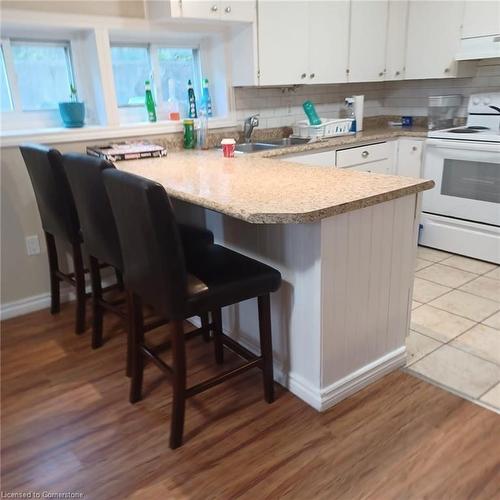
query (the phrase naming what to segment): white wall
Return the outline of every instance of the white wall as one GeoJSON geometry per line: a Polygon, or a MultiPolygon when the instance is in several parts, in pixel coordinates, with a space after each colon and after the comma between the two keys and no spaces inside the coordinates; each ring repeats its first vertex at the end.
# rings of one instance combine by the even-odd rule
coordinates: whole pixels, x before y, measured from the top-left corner
{"type": "Polygon", "coordinates": [[[294,89],[266,88],[235,88],[235,101],[238,121],[254,113],[261,113],[261,128],[293,125],[294,121],[304,118],[302,104],[304,100],[310,99],[315,103],[320,114],[328,118],[336,118],[343,103],[344,97],[355,94],[365,94],[365,116],[389,115],[427,116],[427,97],[431,95],[454,94],[463,94],[464,100],[458,115],[466,117],[467,98],[472,93],[494,91],[500,92],[500,59],[479,61],[476,75],[471,78],[423,80],[325,85],[313,85],[298,87],[294,89]]]}

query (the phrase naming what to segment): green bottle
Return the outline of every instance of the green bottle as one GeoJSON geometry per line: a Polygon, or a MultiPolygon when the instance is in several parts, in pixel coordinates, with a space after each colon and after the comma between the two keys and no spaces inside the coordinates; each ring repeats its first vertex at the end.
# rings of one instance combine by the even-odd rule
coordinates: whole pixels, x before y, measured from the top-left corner
{"type": "Polygon", "coordinates": [[[151,85],[148,79],[145,83],[145,101],[148,117],[149,122],[156,122],[157,120],[155,105],[151,89],[151,85]]]}
{"type": "Polygon", "coordinates": [[[188,103],[189,107],[188,116],[190,118],[197,118],[197,114],[196,101],[195,95],[191,80],[188,80],[188,103]]]}

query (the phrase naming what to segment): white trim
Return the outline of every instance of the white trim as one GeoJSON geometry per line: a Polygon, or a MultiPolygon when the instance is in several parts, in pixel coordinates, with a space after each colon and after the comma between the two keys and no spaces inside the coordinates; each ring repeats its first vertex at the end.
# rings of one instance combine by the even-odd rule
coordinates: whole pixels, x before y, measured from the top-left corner
{"type": "MultiPolygon", "coordinates": [[[[14,147],[29,141],[47,144],[58,144],[94,140],[103,140],[130,137],[160,135],[178,132],[182,132],[182,121],[177,122],[167,121],[160,121],[155,123],[145,123],[116,126],[87,126],[80,129],[53,128],[22,131],[3,131],[0,140],[0,147],[14,147]]],[[[214,118],[209,120],[209,129],[225,128],[234,127],[238,125],[237,121],[232,118],[214,118]]]]}
{"type": "Polygon", "coordinates": [[[406,346],[405,345],[392,351],[359,369],[340,380],[321,390],[319,396],[321,403],[319,410],[323,411],[333,406],[344,399],[379,379],[390,372],[405,365],[406,361],[406,346]]]}

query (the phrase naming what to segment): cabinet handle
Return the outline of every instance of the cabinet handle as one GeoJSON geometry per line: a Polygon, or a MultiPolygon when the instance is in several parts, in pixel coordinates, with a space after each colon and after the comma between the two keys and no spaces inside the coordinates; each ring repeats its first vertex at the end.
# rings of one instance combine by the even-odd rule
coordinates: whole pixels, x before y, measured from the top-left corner
{"type": "Polygon", "coordinates": [[[412,151],[417,151],[417,147],[415,146],[413,146],[412,149],[412,151]]]}
{"type": "Polygon", "coordinates": [[[311,79],[315,77],[315,73],[311,73],[310,76],[311,79]]]}
{"type": "Polygon", "coordinates": [[[216,5],[212,5],[211,10],[212,12],[216,12],[218,10],[218,6],[216,5]]]}
{"type": "Polygon", "coordinates": [[[444,72],[447,73],[451,70],[449,68],[445,68],[444,72]]]}
{"type": "Polygon", "coordinates": [[[231,7],[229,6],[225,8],[225,12],[229,14],[231,11],[231,7]]]}
{"type": "Polygon", "coordinates": [[[365,158],[369,156],[369,152],[367,151],[363,151],[361,154],[362,157],[365,158]]]}
{"type": "Polygon", "coordinates": [[[384,72],[379,72],[379,76],[382,77],[384,74],[384,72]]]}
{"type": "Polygon", "coordinates": [[[395,74],[397,76],[401,75],[400,74],[400,71],[396,71],[395,74]]]}
{"type": "Polygon", "coordinates": [[[302,73],[301,75],[301,79],[307,78],[305,77],[307,76],[306,73],[302,73]]]}

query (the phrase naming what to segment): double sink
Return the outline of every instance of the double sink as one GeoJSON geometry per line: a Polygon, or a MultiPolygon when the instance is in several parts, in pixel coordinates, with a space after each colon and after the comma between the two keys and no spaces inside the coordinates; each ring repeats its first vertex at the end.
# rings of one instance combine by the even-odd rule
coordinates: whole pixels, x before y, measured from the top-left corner
{"type": "Polygon", "coordinates": [[[287,138],[277,139],[263,141],[259,142],[248,142],[236,144],[235,149],[236,152],[245,153],[251,153],[274,149],[288,147],[308,143],[310,139],[291,137],[287,138]]]}

